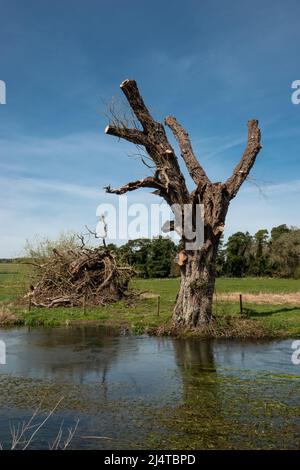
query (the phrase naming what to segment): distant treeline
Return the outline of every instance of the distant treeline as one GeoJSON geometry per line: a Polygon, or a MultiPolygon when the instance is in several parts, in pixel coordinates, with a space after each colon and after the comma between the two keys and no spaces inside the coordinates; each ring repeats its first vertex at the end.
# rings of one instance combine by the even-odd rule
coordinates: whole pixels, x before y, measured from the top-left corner
{"type": "MultiPolygon", "coordinates": [[[[300,279],[300,229],[282,224],[273,228],[269,233],[267,229],[260,229],[253,236],[248,232],[237,232],[230,236],[225,244],[222,239],[219,247],[217,263],[217,275],[233,277],[256,276],[283,277],[300,279]]],[[[151,240],[146,238],[131,240],[119,247],[113,244],[107,246],[115,251],[120,262],[132,265],[140,278],[160,278],[180,276],[179,267],[176,262],[176,256],[181,248],[167,237],[158,237],[151,240]]],[[[59,249],[75,247],[78,242],[75,234],[68,236],[63,235],[56,242],[45,240],[33,248],[29,243],[26,252],[29,258],[40,258],[47,257],[47,253],[51,252],[54,247],[59,249]]],[[[21,262],[25,259],[0,259],[0,263],[15,262],[21,262]]]]}
{"type": "Polygon", "coordinates": [[[24,258],[0,258],[0,263],[20,263],[24,261],[24,258]]]}
{"type": "Polygon", "coordinates": [[[179,268],[175,260],[178,251],[178,247],[170,238],[161,236],[150,240],[145,238],[132,240],[121,246],[109,245],[109,247],[116,251],[120,262],[128,263],[134,267],[139,277],[146,278],[158,278],[175,277],[180,275],[179,268]]]}
{"type": "MultiPolygon", "coordinates": [[[[300,228],[290,228],[283,224],[272,228],[269,234],[268,229],[260,229],[253,236],[248,232],[237,232],[230,236],[225,244],[222,239],[219,248],[217,264],[217,275],[233,277],[257,276],[283,277],[300,279],[300,228]]],[[[141,278],[179,276],[179,268],[175,261],[179,248],[173,241],[167,238],[159,237],[153,240],[145,239],[133,240],[118,248],[113,246],[122,260],[134,266],[141,278]]]]}
{"type": "Polygon", "coordinates": [[[300,229],[296,228],[289,228],[284,224],[272,228],[270,233],[265,229],[261,229],[252,236],[249,232],[238,232],[230,236],[226,244],[222,242],[219,249],[217,267],[219,276],[230,276],[234,277],[253,276],[264,276],[294,278],[300,279],[300,229]]]}

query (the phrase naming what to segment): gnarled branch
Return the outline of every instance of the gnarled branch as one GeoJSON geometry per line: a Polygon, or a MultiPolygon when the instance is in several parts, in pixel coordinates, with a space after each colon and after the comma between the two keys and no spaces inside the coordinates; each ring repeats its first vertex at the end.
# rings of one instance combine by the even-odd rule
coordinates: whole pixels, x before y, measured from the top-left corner
{"type": "Polygon", "coordinates": [[[114,189],[109,186],[105,187],[106,192],[112,194],[116,194],[120,195],[141,188],[154,188],[158,190],[164,190],[164,186],[163,185],[157,178],[151,177],[146,177],[146,178],[139,180],[131,182],[117,189],[114,189]]]}
{"type": "MultiPolygon", "coordinates": [[[[118,189],[107,188],[107,192],[122,194],[143,187],[155,188],[154,193],[160,195],[170,204],[186,204],[194,199],[194,193],[189,193],[186,183],[175,153],[168,139],[163,125],[153,119],[141,96],[135,80],[125,80],[120,86],[128,101],[143,130],[137,128],[127,129],[125,125],[108,125],[105,131],[108,134],[123,138],[137,145],[143,146],[156,167],[156,173],[154,177],[132,182],[118,189]]],[[[195,156],[188,134],[173,116],[168,116],[164,122],[172,131],[180,147],[182,156],[188,170],[197,187],[195,193],[206,206],[209,213],[214,203],[211,198],[216,199],[217,195],[210,191],[212,184],[206,173],[195,156]]],[[[232,175],[223,186],[226,190],[226,194],[222,192],[222,197],[227,208],[230,200],[235,197],[240,187],[248,175],[260,150],[260,132],[257,120],[250,120],[248,124],[248,142],[244,153],[239,163],[236,167],[232,175]]],[[[215,205],[221,204],[221,201],[215,201],[215,205]]]]}
{"type": "Polygon", "coordinates": [[[171,129],[179,145],[181,152],[182,157],[185,163],[190,175],[194,181],[197,185],[206,183],[210,181],[205,172],[194,153],[193,150],[188,133],[185,130],[177,121],[175,117],[171,116],[167,116],[165,120],[165,124],[171,129]]]}
{"type": "Polygon", "coordinates": [[[246,148],[242,157],[239,163],[235,168],[231,177],[225,182],[230,198],[231,199],[235,197],[240,187],[243,183],[247,177],[251,169],[255,162],[257,156],[259,152],[262,147],[260,143],[261,139],[261,133],[258,124],[258,120],[248,120],[248,139],[246,148]]]}
{"type": "Polygon", "coordinates": [[[129,141],[137,145],[145,145],[146,143],[146,138],[145,134],[137,129],[132,129],[108,125],[105,129],[105,133],[109,135],[112,135],[129,141]]]}
{"type": "MultiPolygon", "coordinates": [[[[106,127],[105,132],[130,141],[135,144],[143,146],[156,167],[160,175],[159,186],[150,186],[157,189],[156,193],[165,198],[168,203],[178,203],[183,204],[189,202],[189,193],[175,153],[169,142],[163,125],[153,119],[141,96],[135,80],[126,80],[121,83],[120,87],[125,95],[131,107],[133,112],[143,127],[143,131],[136,129],[127,129],[125,125],[121,126],[110,125],[106,127]]],[[[135,189],[135,181],[129,189],[123,190],[122,194],[127,191],[135,189]]],[[[145,182],[143,187],[149,187],[145,182]]]]}

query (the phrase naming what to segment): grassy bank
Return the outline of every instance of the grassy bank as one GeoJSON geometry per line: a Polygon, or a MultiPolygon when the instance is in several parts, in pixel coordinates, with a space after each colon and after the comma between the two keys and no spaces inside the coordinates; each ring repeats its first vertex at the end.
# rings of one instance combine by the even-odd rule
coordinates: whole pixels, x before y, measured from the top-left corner
{"type": "MultiPolygon", "coordinates": [[[[104,325],[131,330],[135,333],[140,333],[158,328],[162,331],[168,331],[168,327],[179,284],[179,279],[153,279],[147,280],[135,279],[131,285],[132,289],[148,293],[131,304],[124,301],[102,307],[87,307],[86,312],[81,308],[69,308],[61,307],[53,309],[33,308],[29,313],[27,304],[20,300],[28,288],[29,280],[29,270],[27,266],[10,263],[1,263],[0,268],[0,322],[2,326],[16,323],[34,326],[39,325],[53,326],[62,325],[68,325],[80,322],[96,322],[104,325]],[[157,296],[160,296],[160,311],[157,315],[157,296]]],[[[213,309],[217,319],[212,330],[205,333],[215,336],[273,336],[300,336],[300,304],[295,293],[300,294],[300,281],[291,279],[253,278],[219,278],[216,284],[216,296],[213,309]],[[258,304],[256,301],[244,302],[244,315],[240,316],[239,293],[243,294],[247,298],[247,294],[254,294],[265,293],[264,300],[258,304]],[[281,294],[280,304],[276,299],[275,295],[281,294]]]]}

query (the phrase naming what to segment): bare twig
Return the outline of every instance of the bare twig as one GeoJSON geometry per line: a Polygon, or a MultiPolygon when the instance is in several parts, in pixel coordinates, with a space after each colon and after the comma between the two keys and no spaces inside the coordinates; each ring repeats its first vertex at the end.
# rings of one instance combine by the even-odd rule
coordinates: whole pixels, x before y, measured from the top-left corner
{"type": "Polygon", "coordinates": [[[65,397],[61,397],[61,398],[56,404],[53,408],[48,414],[43,421],[42,421],[31,435],[25,444],[23,448],[23,450],[26,450],[36,435],[39,431],[45,424],[55,411],[58,407],[61,402],[64,398],[65,397]]]}
{"type": "MultiPolygon", "coordinates": [[[[36,423],[34,421],[38,416],[41,409],[41,404],[35,409],[28,421],[22,421],[15,425],[10,425],[11,443],[10,450],[14,450],[19,449],[24,450],[28,449],[30,445],[57,409],[64,398],[62,396],[53,407],[40,422],[36,423]]],[[[77,420],[74,426],[67,429],[67,433],[65,439],[63,440],[64,431],[62,422],[59,430],[52,444],[49,444],[49,450],[55,450],[59,449],[64,450],[69,446],[78,428],[79,420],[77,420]]],[[[3,450],[3,446],[0,442],[0,450],[3,450]]]]}

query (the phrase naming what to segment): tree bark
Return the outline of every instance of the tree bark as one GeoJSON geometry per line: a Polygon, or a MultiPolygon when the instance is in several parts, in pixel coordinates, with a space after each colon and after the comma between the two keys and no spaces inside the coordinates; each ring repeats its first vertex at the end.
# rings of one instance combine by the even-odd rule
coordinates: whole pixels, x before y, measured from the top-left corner
{"type": "Polygon", "coordinates": [[[195,251],[187,252],[185,262],[180,268],[181,274],[180,286],[173,315],[173,323],[188,327],[201,327],[207,325],[212,317],[212,308],[216,274],[216,261],[219,242],[219,236],[212,238],[206,246],[199,251],[195,251]]]}
{"type": "MultiPolygon", "coordinates": [[[[127,140],[139,146],[143,146],[151,159],[155,170],[153,175],[140,180],[131,182],[117,189],[106,187],[106,191],[110,193],[121,194],[140,188],[150,187],[155,189],[154,193],[164,199],[171,206],[176,219],[164,224],[163,231],[170,231],[178,228],[178,210],[175,206],[179,207],[179,214],[183,215],[186,204],[192,208],[192,228],[194,229],[197,218],[197,207],[200,203],[204,209],[204,245],[193,251],[183,249],[179,256],[179,264],[181,268],[181,282],[172,321],[177,325],[189,327],[203,326],[213,318],[212,306],[216,272],[216,263],[217,253],[220,237],[224,229],[226,215],[230,203],[247,177],[261,148],[260,141],[261,137],[257,119],[248,121],[248,138],[246,147],[240,161],[235,168],[230,178],[224,183],[212,183],[199,162],[193,150],[188,134],[172,115],[165,118],[165,123],[171,130],[179,146],[182,158],[189,173],[196,186],[195,191],[189,192],[187,185],[176,155],[169,141],[163,124],[154,120],[145,104],[135,81],[126,79],[120,86],[128,101],[130,106],[140,125],[132,129],[127,129],[127,123],[118,122],[114,125],[107,126],[105,130],[106,134],[127,140]]],[[[183,229],[182,236],[183,246],[188,238],[183,229]]]]}

